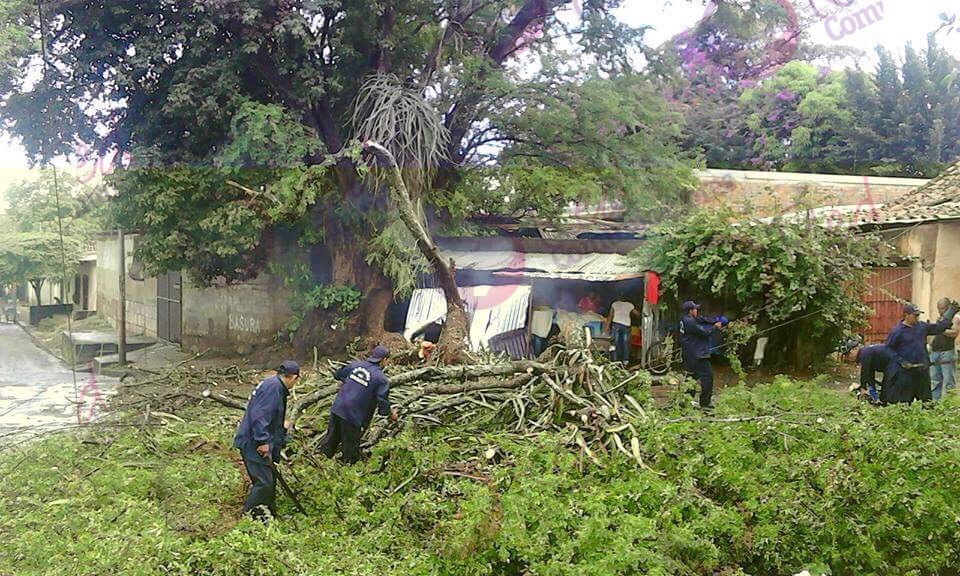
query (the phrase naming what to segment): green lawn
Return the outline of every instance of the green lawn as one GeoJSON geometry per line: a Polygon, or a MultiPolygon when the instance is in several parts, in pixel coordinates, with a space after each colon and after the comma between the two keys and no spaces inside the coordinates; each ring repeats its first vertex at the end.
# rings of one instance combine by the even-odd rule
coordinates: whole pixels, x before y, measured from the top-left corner
{"type": "Polygon", "coordinates": [[[719,395],[717,415],[707,419],[694,412],[652,411],[646,421],[635,421],[646,469],[618,455],[599,455],[603,468],[585,460],[558,433],[531,437],[450,427],[421,435],[411,431],[379,445],[370,459],[350,469],[320,458],[295,457],[289,480],[301,491],[311,517],[295,514],[289,501],[280,496],[281,520],[266,527],[236,516],[246,487],[230,441],[237,413],[207,409],[180,414],[194,421],[140,429],[133,427],[84,433],[82,439],[62,436],[0,455],[0,574],[234,575],[239,574],[534,574],[538,575],[697,574],[784,574],[829,567],[833,574],[958,574],[960,552],[960,404],[953,398],[927,410],[918,406],[875,409],[814,384],[780,380],[755,389],[731,388],[719,395]],[[494,464],[482,453],[494,445],[505,455],[494,464]]]}

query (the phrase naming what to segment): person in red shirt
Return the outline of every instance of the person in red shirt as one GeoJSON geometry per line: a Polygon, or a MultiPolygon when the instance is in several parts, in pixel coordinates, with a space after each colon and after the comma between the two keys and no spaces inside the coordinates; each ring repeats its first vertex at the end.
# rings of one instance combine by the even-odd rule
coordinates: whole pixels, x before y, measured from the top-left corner
{"type": "Polygon", "coordinates": [[[596,293],[591,291],[591,292],[580,299],[578,303],[578,307],[581,312],[588,312],[599,313],[600,309],[600,303],[596,293]]]}

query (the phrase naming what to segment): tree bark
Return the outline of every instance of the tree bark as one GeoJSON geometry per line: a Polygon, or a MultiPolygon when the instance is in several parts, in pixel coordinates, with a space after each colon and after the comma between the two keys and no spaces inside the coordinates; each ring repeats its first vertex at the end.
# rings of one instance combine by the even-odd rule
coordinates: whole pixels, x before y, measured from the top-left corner
{"type": "Polygon", "coordinates": [[[30,280],[29,282],[34,291],[35,296],[37,301],[37,306],[42,305],[41,294],[42,287],[46,279],[40,278],[42,279],[38,279],[30,280]]]}
{"type": "Polygon", "coordinates": [[[447,306],[446,320],[438,345],[438,355],[444,363],[461,363],[466,359],[467,317],[464,304],[457,287],[453,266],[444,261],[432,239],[425,224],[417,214],[393,154],[378,142],[366,141],[363,145],[364,150],[375,156],[386,174],[389,189],[401,219],[413,236],[420,251],[431,265],[443,291],[447,306]]]}

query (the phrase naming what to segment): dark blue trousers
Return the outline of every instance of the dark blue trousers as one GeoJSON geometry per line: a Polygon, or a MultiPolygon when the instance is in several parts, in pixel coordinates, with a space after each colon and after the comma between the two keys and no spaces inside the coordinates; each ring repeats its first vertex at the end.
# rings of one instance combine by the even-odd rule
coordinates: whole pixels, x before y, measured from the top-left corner
{"type": "Polygon", "coordinates": [[[268,461],[259,455],[254,448],[241,448],[241,454],[247,472],[252,484],[241,511],[243,513],[249,512],[253,517],[262,520],[267,518],[267,511],[271,517],[276,517],[276,477],[268,461]]]}
{"type": "Polygon", "coordinates": [[[341,451],[343,463],[350,464],[357,462],[360,458],[360,442],[363,432],[361,428],[350,423],[339,416],[331,413],[326,433],[321,445],[321,451],[329,458],[333,458],[337,451],[341,451]]]}
{"type": "Polygon", "coordinates": [[[615,354],[614,361],[620,361],[625,363],[629,363],[630,349],[630,327],[616,323],[611,323],[611,334],[615,348],[615,354]]]}
{"type": "Polygon", "coordinates": [[[700,393],[699,402],[701,407],[707,407],[711,405],[713,388],[713,379],[712,368],[709,358],[700,358],[684,361],[685,368],[690,375],[700,383],[700,393]]]}

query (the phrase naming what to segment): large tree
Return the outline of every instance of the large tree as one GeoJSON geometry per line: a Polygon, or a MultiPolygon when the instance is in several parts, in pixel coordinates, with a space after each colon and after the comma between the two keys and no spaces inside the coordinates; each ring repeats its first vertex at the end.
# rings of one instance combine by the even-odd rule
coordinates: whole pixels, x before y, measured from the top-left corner
{"type": "MultiPolygon", "coordinates": [[[[117,177],[122,219],[144,232],[143,250],[156,269],[188,267],[203,281],[235,280],[257,273],[276,238],[291,230],[311,251],[319,281],[359,287],[366,295],[350,332],[377,332],[396,286],[410,286],[416,247],[384,191],[387,181],[370,177],[353,138],[380,140],[399,161],[411,198],[433,225],[461,221],[465,213],[490,201],[491,174],[474,171],[499,150],[508,149],[538,166],[561,167],[586,186],[569,186],[555,194],[567,201],[598,194],[598,181],[631,199],[642,182],[689,184],[688,172],[669,140],[668,116],[648,104],[657,97],[648,90],[632,89],[627,98],[596,88],[605,82],[642,82],[631,74],[630,56],[640,46],[641,31],[625,27],[610,14],[617,2],[590,2],[573,11],[574,3],[561,0],[492,1],[474,0],[335,1],[191,0],[108,2],[73,0],[45,4],[42,23],[23,1],[8,0],[2,5],[7,21],[42,32],[50,62],[45,80],[36,82],[39,46],[29,35],[3,36],[0,88],[4,90],[3,118],[34,156],[71,153],[78,142],[91,143],[102,154],[130,151],[133,169],[117,177]],[[617,144],[609,154],[601,151],[610,143],[559,129],[563,118],[554,115],[545,134],[535,112],[547,84],[557,99],[566,94],[565,112],[572,123],[583,109],[589,117],[612,105],[620,121],[610,128],[636,133],[637,150],[617,144]],[[539,143],[557,148],[559,160],[523,152],[539,143]],[[579,149],[590,155],[587,167],[572,162],[579,149]]],[[[581,127],[599,124],[594,117],[581,127]]]]}

